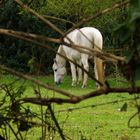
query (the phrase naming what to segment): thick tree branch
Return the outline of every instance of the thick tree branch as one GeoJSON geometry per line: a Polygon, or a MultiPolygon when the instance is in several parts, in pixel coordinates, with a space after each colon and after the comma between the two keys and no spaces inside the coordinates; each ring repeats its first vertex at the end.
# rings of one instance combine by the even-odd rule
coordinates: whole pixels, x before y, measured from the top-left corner
{"type": "Polygon", "coordinates": [[[44,88],[55,91],[55,92],[65,96],[68,98],[38,98],[32,97],[34,98],[23,98],[16,101],[17,102],[27,103],[28,102],[36,104],[45,105],[51,104],[52,103],[56,103],[60,104],[65,103],[69,103],[73,104],[78,103],[84,100],[88,99],[92,97],[95,97],[112,93],[126,93],[126,92],[130,94],[139,94],[140,92],[140,87],[136,87],[132,88],[133,87],[123,88],[112,88],[107,86],[95,91],[93,91],[87,94],[79,96],[76,96],[71,93],[65,91],[49,85],[47,84],[42,83],[42,82],[31,77],[27,75],[23,74],[19,72],[17,72],[9,68],[5,67],[1,65],[0,64],[0,69],[4,70],[13,74],[24,79],[29,80],[38,85],[44,88]]]}
{"type": "MultiPolygon", "coordinates": [[[[48,47],[45,45],[40,43],[41,40],[43,40],[47,42],[49,41],[57,43],[62,43],[62,40],[58,39],[48,38],[49,37],[40,36],[33,34],[26,33],[13,31],[11,30],[12,31],[5,30],[5,31],[1,29],[0,31],[1,33],[9,35],[26,40],[34,43],[39,45],[40,46],[44,48],[46,48],[54,52],[54,50],[52,48],[48,47]]],[[[81,52],[91,54],[89,55],[97,56],[104,60],[114,62],[118,63],[116,62],[120,61],[124,61],[126,60],[122,57],[115,56],[111,54],[101,52],[94,49],[89,49],[88,51],[86,50],[88,49],[83,46],[79,46],[72,43],[70,39],[69,38],[70,44],[63,41],[63,45],[64,44],[77,50],[81,52]]],[[[37,13],[26,5],[24,4],[19,0],[15,0],[15,2],[16,2],[25,9],[27,10],[34,15],[40,19],[45,23],[51,27],[51,28],[59,33],[63,36],[65,36],[63,31],[62,31],[49,21],[47,20],[42,16],[37,13]]],[[[95,16],[88,18],[87,17],[87,22],[88,21],[94,18],[92,17],[97,17],[107,12],[113,10],[109,8],[110,9],[106,9],[100,13],[99,13],[95,16]]],[[[121,6],[126,4],[126,2],[123,3],[114,5],[114,8],[117,8],[121,6]]],[[[94,80],[101,85],[102,85],[102,83],[94,78],[95,77],[88,75],[94,80]]],[[[86,71],[80,66],[76,64],[76,65],[82,69],[87,73],[89,73],[86,71]]],[[[65,58],[65,56],[63,56],[60,54],[58,55],[60,55],[65,58]]],[[[71,61],[70,59],[69,61],[71,61]]],[[[74,63],[73,61],[72,63],[74,63]]]]}
{"type": "MultiPolygon", "coordinates": [[[[8,29],[1,29],[0,27],[0,34],[3,34],[11,36],[22,39],[22,40],[26,40],[34,43],[39,42],[45,41],[46,43],[48,42],[52,42],[60,44],[60,43],[72,48],[78,50],[79,52],[86,53],[92,56],[96,56],[106,61],[115,62],[116,64],[119,60],[120,61],[124,62],[125,60],[125,58],[124,57],[116,56],[110,53],[108,53],[101,51],[96,50],[98,49],[92,48],[88,48],[84,46],[80,46],[78,45],[65,42],[63,40],[55,38],[51,38],[41,35],[34,34],[30,33],[28,33],[17,31],[12,30],[8,29]]],[[[45,48],[46,48],[52,51],[54,49],[52,49],[46,45],[45,44],[45,48]]],[[[39,46],[42,46],[42,42],[41,45],[39,46]]]]}
{"type": "Polygon", "coordinates": [[[137,87],[133,88],[129,87],[127,88],[103,88],[89,93],[84,95],[78,96],[74,96],[70,98],[65,99],[63,98],[35,98],[37,97],[24,98],[17,100],[16,103],[30,103],[42,105],[46,106],[47,105],[53,103],[61,104],[66,103],[75,104],[90,98],[99,96],[103,95],[112,94],[112,93],[114,94],[123,93],[121,94],[128,93],[131,95],[134,94],[140,94],[140,87],[137,87]]]}
{"type": "MultiPolygon", "coordinates": [[[[19,0],[15,0],[20,6],[27,10],[34,15],[40,19],[45,23],[51,27],[52,29],[56,31],[62,35],[62,40],[65,37],[69,40],[70,44],[71,47],[79,51],[83,51],[81,52],[86,53],[88,52],[83,49],[85,49],[84,45],[82,50],[78,48],[80,47],[76,45],[67,37],[66,36],[67,34],[76,28],[77,28],[81,25],[78,25],[81,24],[82,21],[78,24],[77,25],[73,25],[73,28],[72,28],[68,31],[65,33],[61,30],[58,28],[53,24],[45,18],[44,17],[40,15],[32,9],[28,7],[28,6],[24,4],[19,0]]],[[[112,11],[113,9],[121,7],[129,3],[129,1],[124,1],[126,2],[122,2],[119,4],[115,4],[113,7],[109,8],[106,9],[100,12],[93,16],[83,20],[84,22],[84,23],[89,21],[108,12],[112,11]]],[[[95,53],[95,50],[94,49],[90,49],[88,53],[90,53],[91,52],[91,55],[97,55],[95,54],[97,53],[93,54],[93,50],[95,53]],[[92,50],[92,52],[90,51],[92,50]]],[[[67,43],[63,41],[63,43],[67,45],[68,47],[69,45],[69,43],[67,43]]],[[[103,55],[101,54],[99,55],[97,56],[99,57],[103,57],[103,55]]],[[[109,59],[107,60],[109,61],[113,61],[113,59],[109,59]]],[[[100,58],[103,59],[107,59],[107,55],[105,58],[100,58]]],[[[124,61],[124,58],[122,58],[120,59],[124,61]]],[[[113,57],[112,56],[112,55],[111,56],[112,58],[115,58],[113,57]]],[[[114,59],[118,58],[119,57],[115,57],[116,58],[114,59]]],[[[100,53],[100,51],[97,52],[100,53]]]]}
{"type": "Polygon", "coordinates": [[[77,50],[81,52],[84,52],[94,57],[95,56],[99,57],[104,60],[107,61],[113,62],[117,63],[121,61],[122,62],[126,61],[125,60],[124,57],[120,57],[113,55],[109,53],[105,53],[97,50],[93,48],[93,49],[86,50],[88,49],[82,46],[75,45],[64,42],[60,42],[63,40],[51,38],[41,35],[38,35],[29,33],[21,32],[12,30],[4,29],[0,29],[0,34],[10,35],[11,36],[22,39],[22,40],[26,40],[35,44],[39,46],[40,47],[48,49],[48,50],[53,52],[56,53],[62,57],[63,57],[67,60],[75,64],[85,72],[95,81],[102,86],[104,85],[99,81],[92,75],[81,66],[77,64],[73,61],[69,59],[65,56],[61,54],[56,52],[53,48],[47,46],[46,43],[49,42],[62,43],[70,47],[72,47],[77,50]],[[42,43],[43,42],[45,43],[42,43]]]}
{"type": "Polygon", "coordinates": [[[86,70],[81,66],[70,59],[69,59],[65,56],[57,52],[53,49],[50,47],[49,47],[45,44],[43,44],[39,42],[33,40],[27,37],[25,38],[20,35],[20,36],[12,34],[12,36],[25,40],[29,41],[39,46],[40,47],[47,49],[50,51],[51,51],[59,55],[67,60],[71,62],[80,68],[86,73],[90,76],[88,77],[90,77],[95,81],[102,86],[103,84],[99,81],[92,75],[86,70]]]}
{"type": "Polygon", "coordinates": [[[59,44],[63,42],[60,40],[61,39],[47,37],[43,35],[41,35],[30,33],[20,31],[16,31],[11,29],[6,29],[0,28],[0,34],[3,34],[18,38],[23,40],[32,41],[36,41],[40,42],[41,41],[42,42],[43,41],[57,43],[59,44]]]}

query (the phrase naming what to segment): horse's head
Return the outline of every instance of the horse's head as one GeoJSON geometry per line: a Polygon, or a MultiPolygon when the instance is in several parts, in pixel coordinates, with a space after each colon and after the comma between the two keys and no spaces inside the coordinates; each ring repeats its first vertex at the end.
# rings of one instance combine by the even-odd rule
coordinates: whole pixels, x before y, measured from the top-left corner
{"type": "Polygon", "coordinates": [[[52,69],[53,67],[54,75],[54,82],[58,85],[62,83],[63,81],[64,75],[66,74],[66,70],[65,65],[63,65],[56,61],[58,60],[54,59],[54,63],[52,69]]]}

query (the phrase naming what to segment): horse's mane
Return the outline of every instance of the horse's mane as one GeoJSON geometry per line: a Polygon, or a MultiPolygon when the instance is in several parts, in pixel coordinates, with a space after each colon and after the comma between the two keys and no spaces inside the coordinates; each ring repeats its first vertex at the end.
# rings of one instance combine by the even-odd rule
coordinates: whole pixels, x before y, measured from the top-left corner
{"type": "Polygon", "coordinates": [[[59,60],[60,64],[61,62],[63,66],[64,65],[66,61],[65,58],[59,55],[60,54],[64,56],[66,56],[65,51],[64,53],[63,45],[60,45],[58,49],[57,53],[60,53],[56,55],[56,60],[59,60]]]}

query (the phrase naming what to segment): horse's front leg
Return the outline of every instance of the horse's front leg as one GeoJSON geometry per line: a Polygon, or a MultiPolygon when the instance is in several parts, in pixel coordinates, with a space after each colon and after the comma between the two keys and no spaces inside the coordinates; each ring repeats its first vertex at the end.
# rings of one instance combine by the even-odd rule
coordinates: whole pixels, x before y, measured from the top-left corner
{"type": "MultiPolygon", "coordinates": [[[[80,84],[82,81],[82,69],[81,68],[77,66],[78,79],[77,84],[80,84]]],[[[78,63],[81,67],[82,65],[82,63],[81,62],[77,62],[77,65],[78,63]]]]}
{"type": "MultiPolygon", "coordinates": [[[[83,56],[84,59],[82,60],[83,66],[83,68],[88,72],[89,71],[88,58],[84,57],[83,56]]],[[[84,71],[83,83],[82,88],[85,88],[87,85],[88,78],[88,74],[85,72],[84,71]]]]}
{"type": "Polygon", "coordinates": [[[76,86],[77,78],[76,74],[76,70],[75,63],[74,65],[71,61],[70,64],[72,77],[72,86],[76,86]]]}

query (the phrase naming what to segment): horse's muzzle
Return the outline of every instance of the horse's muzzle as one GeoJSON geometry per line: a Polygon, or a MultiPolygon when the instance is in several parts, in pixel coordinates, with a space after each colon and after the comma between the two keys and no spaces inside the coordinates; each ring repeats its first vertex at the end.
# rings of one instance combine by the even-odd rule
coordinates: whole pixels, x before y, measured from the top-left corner
{"type": "Polygon", "coordinates": [[[55,82],[57,84],[55,85],[60,85],[61,84],[61,80],[59,80],[55,82]]]}

